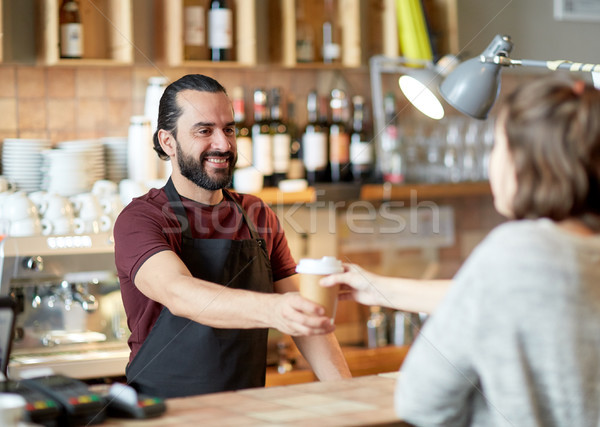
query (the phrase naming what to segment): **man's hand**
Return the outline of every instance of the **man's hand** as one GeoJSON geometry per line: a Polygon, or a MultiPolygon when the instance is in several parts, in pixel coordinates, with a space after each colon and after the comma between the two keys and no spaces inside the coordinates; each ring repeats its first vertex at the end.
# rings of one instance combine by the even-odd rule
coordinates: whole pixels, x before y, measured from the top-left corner
{"type": "Polygon", "coordinates": [[[324,315],[325,311],[323,307],[302,297],[296,292],[288,292],[284,294],[274,294],[275,299],[271,313],[271,322],[272,326],[281,332],[293,336],[309,336],[330,333],[335,329],[329,318],[324,315]]]}

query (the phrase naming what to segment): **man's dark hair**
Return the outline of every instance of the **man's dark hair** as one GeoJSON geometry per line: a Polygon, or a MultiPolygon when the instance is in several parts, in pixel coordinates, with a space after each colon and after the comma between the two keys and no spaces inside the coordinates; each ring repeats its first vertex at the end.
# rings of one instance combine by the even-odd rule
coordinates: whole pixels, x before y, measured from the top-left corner
{"type": "Polygon", "coordinates": [[[201,92],[206,92],[215,93],[222,92],[226,94],[225,88],[218,82],[212,78],[205,75],[197,74],[188,74],[173,82],[167,86],[160,100],[157,124],[157,129],[153,137],[153,147],[161,160],[166,160],[170,157],[165,153],[160,145],[158,138],[158,130],[163,129],[170,132],[176,137],[177,133],[177,122],[183,111],[177,101],[177,96],[181,91],[188,90],[195,90],[201,92]]]}

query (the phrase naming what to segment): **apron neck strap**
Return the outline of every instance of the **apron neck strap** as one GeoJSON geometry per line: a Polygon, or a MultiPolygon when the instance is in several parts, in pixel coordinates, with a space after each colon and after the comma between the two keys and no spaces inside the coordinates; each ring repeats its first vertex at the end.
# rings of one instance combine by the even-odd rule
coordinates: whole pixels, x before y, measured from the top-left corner
{"type": "MultiPolygon", "coordinates": [[[[189,225],[184,227],[182,224],[188,224],[188,220],[184,205],[173,183],[171,178],[169,178],[165,186],[165,191],[171,207],[172,208],[181,227],[182,233],[185,237],[192,238],[191,228],[189,225]]],[[[233,202],[241,214],[249,229],[252,239],[259,239],[260,237],[255,228],[253,223],[248,218],[246,212],[236,199],[230,194],[228,190],[223,189],[223,193],[224,197],[233,202]]]]}

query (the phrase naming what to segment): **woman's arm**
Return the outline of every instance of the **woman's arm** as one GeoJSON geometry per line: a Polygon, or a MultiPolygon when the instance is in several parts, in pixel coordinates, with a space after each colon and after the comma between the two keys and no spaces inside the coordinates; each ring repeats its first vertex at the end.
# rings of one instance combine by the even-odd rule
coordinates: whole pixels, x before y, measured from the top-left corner
{"type": "Polygon", "coordinates": [[[342,284],[340,298],[345,299],[352,299],[364,305],[375,305],[393,308],[405,311],[430,313],[434,311],[447,292],[452,282],[451,280],[424,280],[386,277],[369,272],[354,264],[346,264],[344,273],[331,275],[321,280],[321,286],[332,286],[336,284],[342,284]]]}

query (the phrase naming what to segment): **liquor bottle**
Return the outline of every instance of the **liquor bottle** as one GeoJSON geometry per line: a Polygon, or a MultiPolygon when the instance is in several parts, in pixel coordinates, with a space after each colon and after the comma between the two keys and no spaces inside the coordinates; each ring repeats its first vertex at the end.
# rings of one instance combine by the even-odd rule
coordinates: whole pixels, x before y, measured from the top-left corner
{"type": "Polygon", "coordinates": [[[206,40],[205,21],[206,17],[205,0],[184,0],[184,60],[202,60],[207,59],[208,55],[206,40]]]}
{"type": "Polygon", "coordinates": [[[264,180],[263,187],[268,187],[273,185],[273,141],[267,107],[267,92],[261,89],[254,90],[254,123],[252,129],[253,164],[256,169],[263,174],[264,180]]]}
{"type": "Polygon", "coordinates": [[[282,98],[280,88],[273,88],[271,91],[270,101],[271,111],[271,129],[273,148],[273,181],[272,183],[275,187],[281,180],[286,179],[290,165],[291,143],[291,136],[288,130],[288,126],[284,121],[282,117],[282,98]]]}
{"type": "Polygon", "coordinates": [[[302,136],[301,136],[295,123],[295,106],[293,101],[289,101],[287,107],[288,131],[291,137],[290,160],[290,164],[288,170],[288,179],[303,179],[305,175],[304,167],[302,159],[301,142],[302,136]]]}
{"type": "Polygon", "coordinates": [[[79,4],[76,0],[63,0],[60,10],[59,18],[60,36],[60,58],[82,58],[83,54],[83,29],[81,20],[79,4]]]}
{"type": "Polygon", "coordinates": [[[328,139],[327,128],[319,120],[319,94],[315,91],[311,91],[307,98],[307,104],[308,122],[305,128],[302,138],[302,157],[306,171],[306,177],[310,184],[328,181],[328,139]]]}
{"type": "Polygon", "coordinates": [[[325,18],[322,29],[323,36],[322,43],[322,57],[324,63],[335,63],[341,61],[341,46],[340,42],[341,38],[341,30],[339,26],[339,20],[336,15],[337,9],[337,5],[335,0],[324,0],[324,8],[325,18]]]}
{"type": "Polygon", "coordinates": [[[234,113],[234,120],[236,124],[236,132],[237,158],[236,168],[244,168],[252,165],[252,137],[250,128],[246,122],[244,89],[238,86],[233,88],[232,93],[232,101],[234,113]]]}
{"type": "Polygon", "coordinates": [[[332,122],[329,128],[329,144],[330,150],[329,154],[331,169],[331,178],[332,182],[352,181],[352,172],[350,162],[350,130],[348,125],[349,119],[349,107],[345,92],[338,89],[333,89],[331,93],[330,106],[332,118],[332,122]]]}
{"type": "Polygon", "coordinates": [[[368,181],[372,177],[374,158],[373,154],[372,139],[367,125],[366,114],[366,105],[362,96],[355,96],[352,98],[353,106],[353,131],[351,135],[350,150],[350,158],[352,165],[352,172],[355,181],[360,182],[368,181]]]}
{"type": "Polygon", "coordinates": [[[309,63],[315,61],[315,44],[313,28],[306,19],[306,13],[305,9],[307,6],[306,2],[297,1],[296,4],[296,61],[302,63],[309,63]]]}
{"type": "Polygon", "coordinates": [[[402,151],[401,140],[398,130],[396,103],[394,95],[391,91],[384,98],[384,115],[385,119],[384,128],[380,138],[380,147],[378,151],[378,168],[383,181],[392,183],[399,184],[404,182],[405,168],[405,159],[402,151]]]}
{"type": "Polygon", "coordinates": [[[229,2],[225,0],[211,0],[210,7],[208,13],[208,28],[209,32],[208,43],[210,51],[210,59],[213,61],[225,61],[232,60],[233,40],[233,11],[229,6],[229,2]]]}

